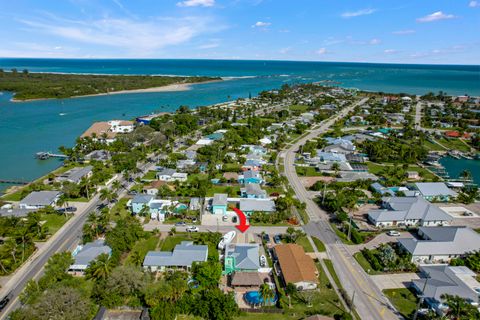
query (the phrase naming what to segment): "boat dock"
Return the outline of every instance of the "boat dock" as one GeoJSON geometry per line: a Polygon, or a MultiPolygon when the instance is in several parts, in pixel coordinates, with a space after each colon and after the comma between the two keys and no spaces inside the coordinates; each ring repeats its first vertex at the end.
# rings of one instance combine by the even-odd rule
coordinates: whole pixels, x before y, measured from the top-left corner
{"type": "Polygon", "coordinates": [[[35,155],[36,158],[40,160],[46,160],[50,158],[60,158],[64,159],[68,158],[68,156],[61,154],[56,154],[49,152],[37,152],[35,155]]]}
{"type": "Polygon", "coordinates": [[[31,182],[23,180],[5,179],[0,179],[0,183],[7,184],[22,185],[26,185],[30,183],[31,182]]]}

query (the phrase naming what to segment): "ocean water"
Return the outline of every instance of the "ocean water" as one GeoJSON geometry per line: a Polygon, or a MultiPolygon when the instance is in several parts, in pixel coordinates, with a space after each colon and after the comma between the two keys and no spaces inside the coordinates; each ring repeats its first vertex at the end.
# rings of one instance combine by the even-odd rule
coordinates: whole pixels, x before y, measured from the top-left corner
{"type": "MultiPolygon", "coordinates": [[[[257,94],[261,91],[277,88],[286,83],[290,84],[326,80],[338,82],[340,86],[358,88],[364,90],[400,93],[404,92],[416,94],[442,90],[450,94],[461,94],[480,95],[480,66],[396,65],[378,64],[302,62],[278,61],[176,60],[117,60],[41,59],[0,59],[0,69],[9,70],[13,68],[20,70],[27,69],[32,72],[86,73],[113,74],[201,75],[225,77],[227,81],[195,85],[189,91],[127,94],[15,103],[10,101],[12,93],[4,93],[0,95],[0,179],[12,179],[31,180],[45,174],[60,165],[60,161],[53,159],[45,161],[34,160],[34,154],[39,151],[56,151],[60,145],[72,146],[76,138],[95,121],[114,119],[131,119],[137,116],[162,111],[173,111],[183,104],[193,108],[257,94]]],[[[7,185],[0,185],[0,190],[7,185]]]]}

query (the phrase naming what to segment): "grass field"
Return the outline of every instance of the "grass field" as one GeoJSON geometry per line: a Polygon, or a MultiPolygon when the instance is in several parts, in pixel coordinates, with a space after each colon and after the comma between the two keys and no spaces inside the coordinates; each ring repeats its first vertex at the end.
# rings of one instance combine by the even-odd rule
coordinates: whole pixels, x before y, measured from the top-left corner
{"type": "Polygon", "coordinates": [[[312,239],[316,247],[319,252],[325,252],[326,250],[326,248],[324,244],[321,240],[316,237],[312,237],[312,239]]]}
{"type": "Polygon", "coordinates": [[[416,297],[409,289],[405,288],[398,289],[387,289],[383,290],[384,294],[388,297],[390,301],[401,314],[407,319],[412,319],[412,316],[416,308],[416,305],[418,301],[416,297]]]}
{"type": "Polygon", "coordinates": [[[308,106],[304,105],[292,105],[288,108],[292,111],[298,111],[302,112],[302,113],[307,111],[308,110],[308,106]]]}
{"type": "Polygon", "coordinates": [[[126,205],[129,199],[127,198],[121,198],[112,208],[110,211],[110,218],[114,220],[125,217],[131,215],[131,212],[127,209],[126,205]]]}
{"type": "Polygon", "coordinates": [[[437,140],[438,142],[447,148],[453,150],[457,150],[465,152],[469,152],[470,151],[470,147],[463,142],[462,140],[455,138],[449,138],[449,139],[442,137],[442,138],[437,140]]]}
{"type": "Polygon", "coordinates": [[[206,196],[211,198],[214,194],[219,193],[225,193],[229,195],[230,197],[234,197],[239,196],[240,190],[240,186],[238,185],[230,186],[212,185],[212,187],[207,190],[206,196]]]}
{"type": "Polygon", "coordinates": [[[134,254],[134,252],[138,252],[140,257],[139,261],[143,261],[145,257],[149,250],[150,251],[156,250],[158,249],[161,242],[161,240],[156,236],[152,234],[147,238],[139,241],[137,241],[125,260],[125,263],[128,264],[132,262],[132,257],[134,254]]]}
{"type": "Polygon", "coordinates": [[[329,259],[323,259],[324,262],[329,272],[338,288],[343,288],[338,276],[335,271],[332,261],[329,259]]]}
{"type": "Polygon", "coordinates": [[[305,252],[314,252],[314,250],[310,242],[306,236],[301,236],[303,237],[298,238],[297,242],[296,242],[297,244],[302,246],[305,252]]]}
{"type": "Polygon", "coordinates": [[[427,140],[425,140],[423,144],[423,145],[427,150],[432,151],[445,151],[446,149],[441,147],[439,144],[431,142],[427,140]]]}
{"type": "Polygon", "coordinates": [[[145,180],[155,180],[156,178],[157,171],[148,171],[143,177],[142,179],[145,180]]]}
{"type": "Polygon", "coordinates": [[[322,176],[322,173],[317,171],[316,170],[314,167],[300,167],[296,166],[295,168],[296,172],[299,176],[322,176]]]}
{"type": "Polygon", "coordinates": [[[382,274],[379,272],[374,270],[361,252],[358,252],[354,254],[354,257],[356,260],[365,271],[366,272],[371,275],[373,275],[382,274]]]}
{"type": "MultiPolygon", "coordinates": [[[[407,170],[405,171],[417,171],[423,179],[427,180],[431,180],[434,179],[435,175],[433,173],[426,169],[418,166],[419,165],[409,165],[407,170]]],[[[384,171],[386,167],[390,166],[394,165],[389,163],[384,164],[380,164],[372,162],[367,162],[368,170],[371,173],[382,176],[382,172],[384,171]]]]}
{"type": "Polygon", "coordinates": [[[70,218],[72,216],[68,215],[66,216],[62,214],[42,214],[41,219],[41,220],[46,222],[44,224],[48,229],[50,234],[52,235],[56,233],[70,218]]]}

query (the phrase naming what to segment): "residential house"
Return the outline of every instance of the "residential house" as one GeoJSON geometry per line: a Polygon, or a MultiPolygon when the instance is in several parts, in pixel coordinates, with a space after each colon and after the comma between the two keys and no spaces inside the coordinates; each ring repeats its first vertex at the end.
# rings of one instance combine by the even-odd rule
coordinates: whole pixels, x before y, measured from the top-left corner
{"type": "Polygon", "coordinates": [[[0,208],[0,217],[13,217],[22,218],[27,217],[29,213],[37,211],[34,209],[15,208],[14,209],[12,205],[5,205],[0,208]]]}
{"type": "Polygon", "coordinates": [[[112,120],[107,123],[110,125],[110,131],[116,133],[128,133],[133,131],[134,129],[134,123],[133,121],[123,120],[112,120]]]}
{"type": "Polygon", "coordinates": [[[19,205],[20,209],[39,209],[44,208],[48,206],[55,207],[57,202],[62,194],[60,191],[33,191],[23,199],[20,201],[19,205]]]}
{"type": "Polygon", "coordinates": [[[294,284],[298,290],[312,290],[317,288],[318,282],[318,272],[311,257],[306,254],[301,246],[296,244],[282,244],[274,246],[274,255],[276,260],[274,266],[274,268],[277,273],[283,280],[285,286],[289,283],[294,284]]]}
{"type": "Polygon", "coordinates": [[[192,159],[185,159],[181,160],[178,160],[176,163],[176,168],[180,170],[188,169],[194,167],[196,163],[196,161],[192,159]]]}
{"type": "Polygon", "coordinates": [[[190,200],[189,206],[189,210],[199,210],[201,209],[201,205],[200,198],[196,197],[192,197],[190,200]]]}
{"type": "Polygon", "coordinates": [[[230,274],[234,272],[256,272],[260,269],[259,254],[259,244],[230,244],[225,248],[224,271],[225,274],[230,274]]]}
{"type": "Polygon", "coordinates": [[[150,208],[150,204],[152,203],[155,198],[155,196],[154,195],[144,194],[137,194],[134,198],[128,201],[127,206],[129,206],[130,207],[133,214],[138,214],[143,211],[141,210],[146,210],[150,208]]]}
{"type": "Polygon", "coordinates": [[[144,270],[153,272],[160,271],[164,271],[167,269],[181,269],[190,270],[194,262],[206,262],[208,257],[208,245],[196,245],[192,242],[188,241],[182,241],[180,244],[176,245],[172,252],[162,251],[149,251],[145,257],[143,264],[144,270]]]}
{"type": "Polygon", "coordinates": [[[309,123],[313,122],[315,118],[315,114],[311,112],[305,112],[300,115],[303,122],[309,123]]]}
{"type": "Polygon", "coordinates": [[[395,196],[395,192],[392,190],[384,186],[377,182],[370,184],[370,188],[375,192],[383,196],[385,195],[390,196],[395,196]]]}
{"type": "Polygon", "coordinates": [[[442,226],[450,224],[453,218],[441,209],[433,205],[421,197],[383,197],[382,202],[381,209],[377,210],[372,210],[368,212],[368,220],[377,227],[396,226],[416,226],[416,225],[424,227],[431,226],[442,226]]]}
{"type": "Polygon", "coordinates": [[[158,189],[164,186],[167,186],[170,190],[174,190],[174,187],[168,184],[166,181],[154,180],[155,181],[151,181],[147,186],[146,184],[143,188],[143,192],[146,194],[156,196],[158,193],[158,189]]]}
{"type": "Polygon", "coordinates": [[[239,177],[238,173],[234,172],[225,172],[223,175],[223,177],[226,181],[230,183],[235,182],[237,182],[239,177]]]}
{"type": "Polygon", "coordinates": [[[92,242],[87,243],[84,245],[80,245],[74,250],[72,254],[74,261],[74,263],[69,267],[68,272],[77,275],[84,275],[85,271],[91,263],[99,256],[103,254],[111,255],[112,249],[107,245],[103,239],[99,239],[92,242]]]}
{"type": "Polygon", "coordinates": [[[242,166],[242,171],[257,171],[261,170],[262,164],[262,162],[258,160],[248,159],[250,160],[246,160],[245,162],[242,166]]]}
{"type": "Polygon", "coordinates": [[[226,194],[214,194],[214,196],[212,200],[212,212],[213,214],[217,214],[226,215],[228,202],[228,195],[226,194]]]}
{"type": "Polygon", "coordinates": [[[415,183],[415,187],[426,200],[431,201],[433,200],[438,201],[449,201],[453,198],[457,197],[458,195],[456,192],[448,188],[446,184],[442,182],[423,182],[421,183],[415,183]]]}
{"type": "Polygon", "coordinates": [[[432,265],[420,266],[421,278],[412,281],[413,287],[419,294],[424,297],[426,303],[439,314],[443,315],[448,308],[444,303],[443,294],[461,297],[477,307],[480,302],[480,284],[476,279],[476,273],[464,266],[432,265]]]}
{"type": "Polygon", "coordinates": [[[238,176],[238,182],[241,184],[262,184],[265,182],[264,181],[261,174],[257,171],[251,170],[247,171],[244,171],[243,174],[242,174],[238,176]]]}
{"type": "Polygon", "coordinates": [[[241,196],[245,198],[252,198],[263,199],[267,198],[267,194],[266,190],[261,189],[260,185],[255,183],[246,184],[245,188],[241,188],[241,196]]]}
{"type": "Polygon", "coordinates": [[[103,141],[107,143],[112,143],[116,138],[117,133],[110,130],[111,126],[108,122],[94,122],[81,136],[81,138],[90,138],[94,141],[98,141],[99,140],[103,141]]]}
{"type": "Polygon", "coordinates": [[[84,159],[88,162],[89,161],[100,161],[102,162],[107,161],[111,159],[111,155],[109,151],[105,150],[95,150],[89,153],[90,154],[85,155],[84,159]]]}
{"type": "Polygon", "coordinates": [[[454,258],[460,257],[469,252],[480,250],[480,235],[470,228],[449,226],[450,227],[419,227],[418,234],[422,239],[408,238],[402,238],[398,239],[399,245],[405,250],[412,255],[412,262],[418,263],[443,262],[447,262],[454,258]]]}
{"type": "Polygon", "coordinates": [[[361,180],[366,180],[377,181],[378,177],[375,175],[368,172],[339,172],[340,178],[336,178],[337,183],[338,182],[351,182],[361,180]]]}
{"type": "Polygon", "coordinates": [[[156,174],[156,178],[161,181],[173,181],[173,174],[177,172],[176,171],[175,169],[167,168],[163,168],[158,172],[156,174]]]}
{"type": "Polygon", "coordinates": [[[406,174],[407,179],[412,180],[416,180],[420,179],[420,176],[418,172],[416,171],[407,171],[406,174]]]}
{"type": "Polygon", "coordinates": [[[243,198],[239,199],[239,209],[247,215],[249,215],[255,212],[263,212],[270,213],[275,212],[276,209],[274,201],[269,199],[258,199],[254,198],[252,199],[246,198],[243,198]]]}
{"type": "Polygon", "coordinates": [[[83,178],[90,178],[94,172],[92,171],[93,167],[91,166],[87,166],[85,167],[76,167],[69,170],[65,172],[56,178],[55,180],[61,182],[67,181],[73,183],[77,184],[80,183],[83,178]]]}
{"type": "Polygon", "coordinates": [[[188,178],[188,174],[186,173],[175,172],[172,176],[172,179],[173,181],[186,182],[188,178]]]}

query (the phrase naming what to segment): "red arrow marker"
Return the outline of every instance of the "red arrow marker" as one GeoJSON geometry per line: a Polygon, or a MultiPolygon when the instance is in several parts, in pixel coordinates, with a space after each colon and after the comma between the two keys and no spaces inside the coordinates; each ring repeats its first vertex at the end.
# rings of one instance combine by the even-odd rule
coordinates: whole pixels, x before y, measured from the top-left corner
{"type": "Polygon", "coordinates": [[[237,208],[233,208],[233,209],[236,213],[239,219],[240,223],[239,225],[235,225],[236,228],[243,233],[251,226],[249,225],[247,225],[247,220],[245,215],[241,210],[237,208]]]}

